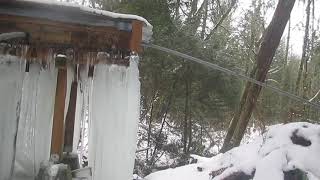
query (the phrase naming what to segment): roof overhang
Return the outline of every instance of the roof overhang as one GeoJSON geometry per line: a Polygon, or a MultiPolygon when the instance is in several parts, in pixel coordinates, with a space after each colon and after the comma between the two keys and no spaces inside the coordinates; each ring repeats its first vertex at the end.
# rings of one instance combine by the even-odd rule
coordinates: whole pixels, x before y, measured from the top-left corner
{"type": "Polygon", "coordinates": [[[17,31],[21,32],[25,32],[29,35],[27,39],[24,43],[31,47],[40,49],[47,48],[62,49],[71,48],[76,51],[87,52],[97,52],[115,49],[126,51],[142,52],[141,43],[150,41],[152,34],[152,26],[143,18],[138,16],[114,13],[106,11],[98,10],[81,6],[53,1],[35,0],[16,0],[14,1],[0,2],[0,33],[13,32],[17,31]]]}

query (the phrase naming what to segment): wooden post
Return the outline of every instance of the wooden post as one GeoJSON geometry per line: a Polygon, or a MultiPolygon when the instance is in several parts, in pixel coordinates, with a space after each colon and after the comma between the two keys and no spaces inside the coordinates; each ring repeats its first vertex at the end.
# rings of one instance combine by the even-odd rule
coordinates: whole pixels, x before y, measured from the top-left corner
{"type": "Polygon", "coordinates": [[[89,77],[93,77],[94,73],[94,65],[89,65],[88,76],[89,77]]]}
{"type": "Polygon", "coordinates": [[[78,84],[76,76],[77,76],[77,65],[75,68],[75,80],[71,83],[70,97],[67,114],[66,116],[65,127],[64,146],[64,151],[67,152],[72,152],[74,132],[75,116],[76,110],[77,94],[77,90],[78,84]]]}
{"type": "Polygon", "coordinates": [[[138,53],[142,51],[141,43],[142,41],[142,30],[143,22],[135,20],[133,20],[132,23],[132,29],[130,41],[130,50],[133,51],[137,52],[138,53]]]}
{"type": "MultiPolygon", "coordinates": [[[[52,130],[51,151],[51,155],[55,154],[59,155],[59,159],[63,158],[62,157],[63,150],[64,132],[64,115],[65,103],[67,84],[67,71],[65,63],[59,66],[58,67],[58,72],[57,81],[56,92],[54,109],[53,124],[52,130]]],[[[61,58],[58,60],[61,61],[61,58]]]]}

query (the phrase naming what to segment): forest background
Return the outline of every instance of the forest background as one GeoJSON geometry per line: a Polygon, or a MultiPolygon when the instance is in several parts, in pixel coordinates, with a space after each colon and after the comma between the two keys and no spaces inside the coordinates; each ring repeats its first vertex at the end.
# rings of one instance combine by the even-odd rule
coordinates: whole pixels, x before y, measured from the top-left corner
{"type": "MultiPolygon", "coordinates": [[[[219,152],[223,152],[239,144],[250,141],[254,136],[264,133],[268,125],[298,121],[320,123],[320,112],[316,109],[278,94],[267,89],[262,89],[259,93],[250,92],[246,94],[247,82],[225,74],[165,53],[150,49],[145,49],[140,61],[141,101],[141,112],[137,145],[138,149],[136,154],[135,173],[144,176],[154,171],[180,166],[190,163],[190,155],[195,154],[207,157],[211,157],[219,152]],[[251,97],[256,95],[258,97],[252,107],[248,109],[243,100],[245,96],[251,97]],[[232,121],[237,123],[235,127],[230,126],[232,121]]],[[[96,8],[123,13],[137,14],[147,19],[153,26],[153,43],[176,50],[194,56],[244,75],[254,77],[257,69],[261,68],[257,61],[257,57],[263,36],[275,10],[278,0],[105,0],[68,0],[76,3],[96,8]]],[[[319,12],[315,11],[320,5],[319,0],[297,0],[271,64],[267,68],[267,74],[264,80],[267,84],[281,89],[316,103],[320,103],[320,42],[319,33],[320,17],[319,12]]]]}

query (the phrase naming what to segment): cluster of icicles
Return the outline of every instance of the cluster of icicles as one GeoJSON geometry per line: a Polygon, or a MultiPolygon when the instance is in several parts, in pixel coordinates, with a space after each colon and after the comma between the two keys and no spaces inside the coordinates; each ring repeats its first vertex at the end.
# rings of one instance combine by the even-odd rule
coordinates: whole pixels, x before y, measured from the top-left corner
{"type": "MultiPolygon", "coordinates": [[[[140,92],[140,87],[138,65],[139,56],[130,56],[130,67],[114,65],[101,64],[95,65],[93,77],[88,77],[88,67],[78,70],[78,87],[73,151],[79,153],[81,159],[87,156],[89,164],[93,171],[93,179],[103,179],[126,180],[131,178],[134,162],[136,144],[137,122],[139,118],[140,92]]],[[[41,165],[49,160],[50,152],[54,105],[57,76],[57,71],[53,63],[44,66],[37,63],[31,64],[28,72],[25,72],[25,61],[13,56],[0,55],[0,144],[1,148],[0,155],[0,180],[15,179],[34,179],[41,165]]],[[[69,101],[71,84],[75,77],[72,68],[68,66],[67,89],[65,116],[67,111],[69,101]]]]}

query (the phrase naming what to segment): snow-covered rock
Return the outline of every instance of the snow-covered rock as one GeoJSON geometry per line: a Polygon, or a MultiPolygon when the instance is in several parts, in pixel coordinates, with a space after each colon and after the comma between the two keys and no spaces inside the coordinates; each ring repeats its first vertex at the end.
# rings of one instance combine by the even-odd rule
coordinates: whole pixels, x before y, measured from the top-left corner
{"type": "Polygon", "coordinates": [[[155,172],[144,178],[147,180],[207,180],[211,179],[216,180],[239,179],[238,176],[244,179],[263,180],[283,180],[285,176],[287,177],[291,174],[285,172],[294,172],[294,170],[300,170],[306,173],[310,180],[320,180],[320,125],[302,122],[296,123],[282,124],[270,126],[265,134],[261,137],[256,138],[253,142],[235,148],[223,154],[219,154],[211,158],[202,158],[194,155],[193,158],[199,159],[198,163],[167,170],[155,172]]]}

